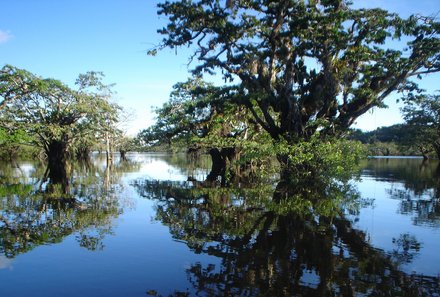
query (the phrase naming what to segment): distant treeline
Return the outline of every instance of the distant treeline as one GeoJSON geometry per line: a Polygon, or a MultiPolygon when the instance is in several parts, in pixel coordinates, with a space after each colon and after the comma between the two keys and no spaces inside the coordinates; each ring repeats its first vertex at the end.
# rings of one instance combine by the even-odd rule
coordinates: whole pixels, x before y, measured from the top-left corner
{"type": "MultiPolygon", "coordinates": [[[[359,141],[367,147],[368,155],[383,156],[391,155],[389,156],[424,156],[420,148],[421,144],[417,140],[419,137],[416,127],[406,124],[398,124],[386,127],[381,127],[372,131],[364,132],[359,129],[352,130],[350,137],[350,139],[359,141]]],[[[435,151],[431,151],[427,153],[428,157],[435,157],[435,151]]]]}

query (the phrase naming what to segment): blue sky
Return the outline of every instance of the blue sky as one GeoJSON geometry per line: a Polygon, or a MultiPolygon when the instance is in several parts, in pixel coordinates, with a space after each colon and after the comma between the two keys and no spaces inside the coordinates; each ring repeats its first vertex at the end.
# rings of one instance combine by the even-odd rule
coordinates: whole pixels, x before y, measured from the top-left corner
{"type": "MultiPolygon", "coordinates": [[[[6,63],[21,68],[41,76],[55,78],[72,85],[78,74],[92,70],[105,72],[105,83],[116,83],[115,90],[117,94],[114,100],[132,113],[131,120],[126,127],[129,134],[133,135],[140,129],[145,128],[153,122],[152,106],[158,106],[167,100],[173,84],[187,79],[188,73],[187,63],[188,53],[184,50],[175,51],[165,50],[153,58],[145,53],[162,39],[155,31],[166,24],[166,19],[156,15],[156,0],[0,0],[0,68],[6,63]]],[[[405,16],[415,13],[430,15],[440,12],[440,2],[436,0],[353,0],[356,7],[381,7],[405,16]]],[[[363,116],[358,120],[357,127],[369,130],[401,121],[398,105],[394,104],[395,99],[389,98],[390,109],[374,111],[363,116]]],[[[439,81],[439,74],[423,81],[423,87],[434,90],[439,81]]]]}

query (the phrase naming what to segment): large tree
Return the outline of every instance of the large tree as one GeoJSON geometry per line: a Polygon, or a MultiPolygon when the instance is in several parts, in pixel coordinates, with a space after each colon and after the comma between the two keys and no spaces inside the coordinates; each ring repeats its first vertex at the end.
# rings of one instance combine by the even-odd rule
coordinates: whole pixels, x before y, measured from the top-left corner
{"type": "Polygon", "coordinates": [[[2,128],[10,130],[21,129],[36,137],[31,139],[34,145],[41,147],[47,156],[48,164],[48,172],[52,182],[57,183],[64,183],[67,179],[67,172],[66,163],[69,156],[79,147],[88,141],[92,137],[97,137],[108,130],[110,123],[114,122],[119,107],[108,102],[109,88],[101,83],[101,73],[91,72],[79,76],[76,84],[78,88],[74,90],[56,79],[45,79],[24,70],[6,64],[0,71],[0,123],[2,128]]]}
{"type": "MultiPolygon", "coordinates": [[[[159,49],[189,46],[194,50],[192,59],[198,60],[193,72],[199,74],[203,72],[213,73],[219,69],[226,79],[238,81],[234,93],[237,104],[246,106],[260,125],[269,133],[276,143],[283,142],[291,146],[303,140],[308,140],[318,131],[323,135],[342,134],[363,114],[374,107],[385,107],[384,100],[395,91],[408,91],[416,88],[413,78],[439,71],[440,59],[439,23],[432,18],[415,15],[405,19],[381,9],[355,9],[345,0],[307,1],[279,0],[233,0],[223,1],[199,0],[195,1],[166,1],[158,5],[158,14],[169,17],[169,24],[158,32],[164,35],[163,41],[149,53],[155,54],[159,49]]],[[[286,165],[290,161],[286,154],[278,153],[279,160],[286,165]]]]}

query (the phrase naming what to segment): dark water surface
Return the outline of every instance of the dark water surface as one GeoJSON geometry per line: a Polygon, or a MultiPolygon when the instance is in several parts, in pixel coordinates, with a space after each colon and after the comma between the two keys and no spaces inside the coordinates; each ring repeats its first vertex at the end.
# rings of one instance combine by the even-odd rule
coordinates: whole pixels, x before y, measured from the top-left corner
{"type": "Polygon", "coordinates": [[[440,296],[440,168],[437,160],[423,163],[421,159],[370,159],[363,162],[360,177],[345,184],[287,184],[266,182],[262,184],[211,188],[202,183],[188,181],[188,175],[202,181],[208,164],[193,164],[182,155],[148,154],[130,154],[128,162],[117,162],[110,168],[96,156],[91,164],[75,164],[69,169],[73,172],[69,196],[47,192],[48,184],[42,180],[45,169],[33,162],[0,163],[0,297],[38,296],[440,296]]]}

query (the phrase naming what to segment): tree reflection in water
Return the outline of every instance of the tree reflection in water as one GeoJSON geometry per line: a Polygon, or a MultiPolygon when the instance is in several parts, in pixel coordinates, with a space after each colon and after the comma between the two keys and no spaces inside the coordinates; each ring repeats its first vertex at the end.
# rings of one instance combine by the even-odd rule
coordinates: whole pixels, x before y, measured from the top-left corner
{"type": "MultiPolygon", "coordinates": [[[[221,265],[194,263],[187,269],[188,278],[193,286],[193,292],[175,292],[173,296],[184,296],[194,294],[201,296],[353,296],[357,295],[376,296],[429,296],[440,291],[439,278],[404,274],[398,267],[403,262],[411,261],[413,247],[420,248],[415,239],[407,236],[394,240],[397,247],[391,255],[370,245],[364,232],[353,229],[351,221],[346,218],[348,213],[356,213],[361,205],[369,201],[362,201],[351,186],[335,182],[329,185],[320,181],[298,181],[294,183],[279,182],[276,187],[267,184],[246,188],[207,188],[195,183],[162,182],[137,180],[134,185],[141,196],[156,200],[157,220],[168,226],[173,238],[184,242],[192,251],[218,257],[221,261],[221,265]]],[[[148,293],[157,297],[161,294],[151,289],[148,293]]]]}
{"type": "Polygon", "coordinates": [[[392,187],[387,190],[389,197],[400,201],[400,206],[398,211],[403,214],[412,216],[412,220],[415,225],[425,225],[437,228],[440,227],[440,162],[432,160],[426,161],[415,159],[372,159],[365,163],[365,172],[375,172],[371,176],[375,179],[381,181],[390,181],[397,184],[397,186],[392,187]],[[402,184],[401,188],[398,184],[402,184]]]}
{"type": "Polygon", "coordinates": [[[25,170],[19,166],[12,166],[8,164],[0,164],[0,254],[10,258],[26,252],[40,245],[59,242],[65,237],[72,234],[76,234],[76,239],[81,246],[90,250],[101,250],[104,246],[103,240],[105,236],[112,233],[112,221],[123,211],[118,198],[118,177],[121,171],[127,171],[131,165],[134,170],[139,165],[127,162],[104,168],[88,163],[72,163],[70,170],[70,187],[68,192],[61,186],[44,180],[44,167],[34,164],[28,164],[22,167],[30,170],[25,170]]]}

